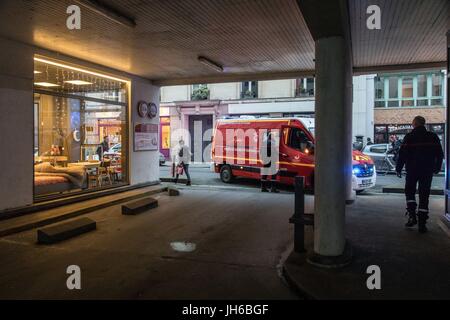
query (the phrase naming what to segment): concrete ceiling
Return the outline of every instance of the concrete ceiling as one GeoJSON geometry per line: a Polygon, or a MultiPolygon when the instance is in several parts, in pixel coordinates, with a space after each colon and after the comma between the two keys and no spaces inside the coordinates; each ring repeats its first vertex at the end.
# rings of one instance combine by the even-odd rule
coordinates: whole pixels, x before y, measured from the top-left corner
{"type": "MultiPolygon", "coordinates": [[[[154,80],[160,84],[230,81],[241,79],[287,78],[314,72],[314,41],[302,15],[296,0],[100,0],[124,15],[134,19],[137,27],[131,28],[116,23],[92,11],[82,7],[82,29],[70,31],[66,28],[66,8],[75,2],[71,0],[0,0],[0,36],[24,42],[154,80]],[[198,55],[204,56],[224,66],[224,72],[220,73],[198,62],[198,55]]],[[[449,4],[449,0],[348,0],[351,23],[351,34],[355,70],[369,70],[387,65],[442,64],[446,59],[446,38],[449,4]],[[382,9],[382,30],[368,30],[366,26],[366,7],[377,3],[382,9]]]]}
{"type": "Polygon", "coordinates": [[[349,7],[354,67],[360,70],[378,69],[377,67],[401,65],[400,66],[433,64],[445,66],[446,56],[446,33],[449,28],[450,15],[450,0],[348,0],[349,7]],[[366,10],[369,5],[378,5],[381,10],[381,30],[369,30],[366,26],[367,15],[366,10]]]}

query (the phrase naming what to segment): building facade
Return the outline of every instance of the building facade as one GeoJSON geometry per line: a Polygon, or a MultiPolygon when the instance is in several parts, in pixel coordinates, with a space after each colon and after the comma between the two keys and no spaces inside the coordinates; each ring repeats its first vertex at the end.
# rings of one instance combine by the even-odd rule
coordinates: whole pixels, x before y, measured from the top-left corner
{"type": "Polygon", "coordinates": [[[376,77],[374,83],[375,87],[374,118],[374,133],[375,143],[387,143],[390,136],[394,135],[402,139],[406,133],[412,129],[411,124],[413,118],[418,115],[425,116],[427,123],[427,128],[437,134],[444,144],[444,138],[446,114],[445,108],[446,102],[446,97],[444,93],[446,90],[446,74],[444,70],[435,70],[419,73],[381,74],[376,77]]]}
{"type": "MultiPolygon", "coordinates": [[[[171,146],[175,146],[181,137],[192,146],[196,139],[194,135],[194,123],[201,121],[203,132],[212,129],[217,119],[227,117],[273,117],[314,116],[315,103],[314,90],[314,78],[293,79],[262,81],[249,81],[238,83],[225,83],[161,87],[161,113],[165,115],[161,120],[161,151],[169,160],[171,146]]],[[[428,129],[437,133],[444,144],[445,116],[445,72],[440,70],[423,72],[353,76],[353,110],[352,135],[354,141],[359,140],[366,144],[368,137],[375,143],[388,143],[391,135],[402,139],[406,133],[412,129],[411,123],[416,114],[426,117],[428,129]]],[[[202,142],[206,148],[208,140],[202,142]]]]}
{"type": "MultiPolygon", "coordinates": [[[[169,160],[171,146],[176,146],[181,137],[193,148],[195,141],[202,138],[202,149],[206,148],[210,141],[207,136],[195,137],[194,124],[201,122],[203,135],[211,132],[217,119],[223,118],[256,117],[313,117],[315,108],[314,87],[314,78],[291,79],[262,81],[249,81],[237,83],[226,83],[161,87],[161,116],[161,151],[169,160]]],[[[369,137],[373,140],[373,130],[374,76],[365,76],[353,77],[354,92],[353,111],[353,136],[369,137]]]]}

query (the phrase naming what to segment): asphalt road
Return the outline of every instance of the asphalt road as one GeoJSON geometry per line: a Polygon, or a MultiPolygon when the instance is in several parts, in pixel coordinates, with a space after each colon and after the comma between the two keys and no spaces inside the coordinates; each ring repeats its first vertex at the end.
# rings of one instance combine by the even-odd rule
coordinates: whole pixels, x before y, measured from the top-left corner
{"type": "MultiPolygon", "coordinates": [[[[259,181],[248,179],[237,179],[232,185],[223,183],[220,179],[218,174],[211,172],[209,166],[203,165],[190,165],[190,172],[192,180],[192,184],[197,185],[205,185],[223,187],[244,187],[255,188],[259,187],[259,181]]],[[[363,192],[366,193],[382,193],[382,187],[397,184],[405,185],[405,177],[399,178],[394,174],[388,174],[386,175],[378,175],[376,186],[363,192]]],[[[160,178],[166,178],[171,176],[170,164],[167,164],[160,167],[160,178]]],[[[441,187],[444,188],[445,178],[442,176],[435,176],[433,180],[433,186],[441,187]]],[[[293,188],[285,187],[280,188],[287,192],[293,192],[293,188]]]]}

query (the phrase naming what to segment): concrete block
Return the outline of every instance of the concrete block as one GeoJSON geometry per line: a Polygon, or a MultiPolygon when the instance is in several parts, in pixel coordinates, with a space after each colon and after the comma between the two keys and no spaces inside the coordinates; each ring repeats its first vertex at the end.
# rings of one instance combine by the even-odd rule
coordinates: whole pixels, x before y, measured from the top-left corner
{"type": "Polygon", "coordinates": [[[168,191],[169,196],[178,196],[180,195],[180,191],[178,189],[171,187],[170,188],[169,186],[168,191]]]}
{"type": "Polygon", "coordinates": [[[135,215],[143,212],[150,209],[155,208],[158,206],[158,202],[156,199],[149,197],[135,201],[122,205],[122,214],[125,215],[135,215]]]}
{"type": "Polygon", "coordinates": [[[88,218],[82,218],[55,225],[52,225],[48,227],[37,230],[38,243],[43,244],[50,244],[59,242],[76,236],[96,229],[96,222],[88,218]]]}

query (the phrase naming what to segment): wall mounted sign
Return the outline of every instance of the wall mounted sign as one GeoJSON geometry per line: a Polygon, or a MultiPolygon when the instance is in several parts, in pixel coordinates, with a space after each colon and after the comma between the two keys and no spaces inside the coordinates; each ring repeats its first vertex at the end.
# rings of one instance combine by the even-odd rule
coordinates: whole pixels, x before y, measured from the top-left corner
{"type": "Polygon", "coordinates": [[[148,117],[151,118],[151,119],[156,117],[158,112],[157,107],[158,106],[154,103],[149,103],[148,106],[148,117]]]}
{"type": "Polygon", "coordinates": [[[159,126],[156,124],[136,124],[134,128],[134,151],[153,151],[159,149],[159,138],[158,140],[159,126]]]}
{"type": "Polygon", "coordinates": [[[143,118],[147,116],[148,114],[149,109],[148,104],[144,101],[140,101],[138,104],[138,109],[137,107],[138,115],[143,118]]]}

